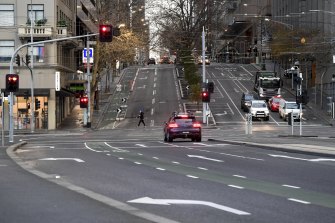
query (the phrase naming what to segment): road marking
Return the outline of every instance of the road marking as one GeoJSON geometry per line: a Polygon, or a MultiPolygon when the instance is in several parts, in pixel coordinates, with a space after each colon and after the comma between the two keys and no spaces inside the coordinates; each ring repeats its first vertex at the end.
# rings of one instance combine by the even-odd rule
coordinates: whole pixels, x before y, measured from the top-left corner
{"type": "Polygon", "coordinates": [[[155,98],[152,99],[152,104],[155,104],[155,98]]]}
{"type": "Polygon", "coordinates": [[[117,159],[124,160],[124,158],[120,157],[117,159]]]}
{"type": "Polygon", "coordinates": [[[221,205],[211,202],[195,200],[186,200],[166,199],[153,199],[149,197],[143,197],[141,198],[140,198],[128,201],[130,203],[150,204],[163,205],[180,204],[199,205],[203,205],[228,212],[239,215],[250,215],[250,213],[246,212],[240,210],[225,206],[221,205]]]}
{"type": "Polygon", "coordinates": [[[140,144],[134,144],[137,146],[144,147],[148,147],[146,145],[140,144]]]}
{"type": "Polygon", "coordinates": [[[158,170],[165,171],[165,169],[161,168],[155,168],[158,170]]]}
{"type": "Polygon", "coordinates": [[[196,145],[209,146],[211,146],[203,143],[194,143],[192,144],[196,145]]]}
{"type": "Polygon", "coordinates": [[[112,146],[106,142],[103,143],[114,150],[111,151],[116,152],[129,152],[129,151],[117,148],[117,147],[112,146]]]}
{"type": "Polygon", "coordinates": [[[244,187],[242,187],[235,185],[229,185],[227,186],[239,189],[244,189],[244,187]]]}
{"type": "Polygon", "coordinates": [[[42,158],[38,160],[49,161],[56,161],[60,160],[61,161],[66,160],[64,161],[70,160],[78,162],[86,162],[78,158],[42,158]]]}
{"type": "Polygon", "coordinates": [[[190,178],[198,179],[199,177],[191,175],[185,175],[190,178]]]}
{"type": "Polygon", "coordinates": [[[245,179],[246,177],[245,176],[237,175],[233,175],[234,177],[243,178],[245,179]]]}
{"type": "Polygon", "coordinates": [[[156,90],[153,90],[153,95],[157,94],[156,93],[156,90]]]}
{"type": "Polygon", "coordinates": [[[309,202],[297,199],[292,198],[288,198],[288,200],[300,203],[305,204],[311,204],[311,202],[309,202]]]}
{"type": "Polygon", "coordinates": [[[173,161],[171,162],[174,164],[181,164],[179,162],[173,161]]]}
{"type": "Polygon", "coordinates": [[[262,159],[250,157],[241,156],[237,155],[224,153],[220,153],[220,154],[229,156],[241,158],[246,159],[256,160],[260,161],[264,161],[264,159],[262,159]]]}
{"type": "Polygon", "coordinates": [[[105,150],[103,151],[95,150],[89,147],[86,143],[86,141],[84,144],[86,148],[94,152],[110,152],[105,150]]]}
{"type": "Polygon", "coordinates": [[[157,157],[153,157],[153,159],[158,159],[156,160],[160,159],[157,157]]]}
{"type": "Polygon", "coordinates": [[[194,155],[186,155],[191,158],[196,158],[208,160],[216,162],[224,162],[224,161],[216,159],[214,159],[202,156],[194,155]]]}
{"type": "Polygon", "coordinates": [[[198,169],[203,170],[209,170],[207,168],[199,167],[197,167],[198,169]]]}
{"type": "Polygon", "coordinates": [[[289,185],[288,185],[285,184],[281,186],[286,187],[297,189],[300,189],[300,187],[289,185]]]}
{"type": "Polygon", "coordinates": [[[138,153],[137,154],[137,155],[142,156],[144,154],[138,153]]]}
{"type": "Polygon", "coordinates": [[[0,167],[5,167],[9,165],[4,164],[0,164],[0,167]]]}
{"type": "Polygon", "coordinates": [[[155,114],[154,113],[154,108],[152,108],[151,111],[151,115],[155,114]]]}
{"type": "Polygon", "coordinates": [[[139,162],[134,162],[135,164],[139,165],[143,164],[139,162]]]}
{"type": "Polygon", "coordinates": [[[335,159],[320,158],[314,159],[308,159],[296,157],[294,157],[283,155],[267,154],[270,156],[274,157],[283,158],[292,159],[305,161],[316,162],[332,161],[333,161],[334,163],[335,159]]]}

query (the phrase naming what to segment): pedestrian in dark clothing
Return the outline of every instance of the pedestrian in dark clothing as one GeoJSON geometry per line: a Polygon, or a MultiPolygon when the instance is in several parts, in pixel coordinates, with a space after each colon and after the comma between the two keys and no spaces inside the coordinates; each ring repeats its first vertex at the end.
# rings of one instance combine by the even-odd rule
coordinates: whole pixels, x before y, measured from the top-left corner
{"type": "Polygon", "coordinates": [[[140,119],[138,125],[139,126],[142,122],[145,127],[144,116],[144,112],[142,111],[140,111],[140,115],[139,113],[138,118],[140,119]]]}

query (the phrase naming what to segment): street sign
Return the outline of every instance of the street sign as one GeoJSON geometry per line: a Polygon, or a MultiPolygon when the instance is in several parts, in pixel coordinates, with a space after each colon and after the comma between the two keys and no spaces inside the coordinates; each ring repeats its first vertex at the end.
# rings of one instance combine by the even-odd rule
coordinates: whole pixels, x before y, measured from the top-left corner
{"type": "Polygon", "coordinates": [[[60,91],[60,72],[56,71],[55,74],[55,89],[56,91],[60,91]]]}
{"type": "MultiPolygon", "coordinates": [[[[83,63],[87,63],[87,59],[88,55],[87,52],[87,48],[84,48],[82,52],[82,61],[83,63]]],[[[91,48],[89,49],[90,63],[93,63],[93,58],[94,52],[93,48],[91,48]]]]}

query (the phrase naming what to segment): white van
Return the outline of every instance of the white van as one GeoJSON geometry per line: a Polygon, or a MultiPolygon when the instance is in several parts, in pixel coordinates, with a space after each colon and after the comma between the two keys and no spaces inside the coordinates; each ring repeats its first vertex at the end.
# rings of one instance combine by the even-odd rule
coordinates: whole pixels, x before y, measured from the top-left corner
{"type": "Polygon", "coordinates": [[[300,120],[299,116],[300,112],[300,105],[295,102],[297,101],[287,101],[283,99],[281,99],[279,103],[279,108],[278,113],[279,111],[279,117],[284,119],[284,121],[286,121],[288,117],[289,113],[293,112],[293,116],[294,120],[300,120]]]}

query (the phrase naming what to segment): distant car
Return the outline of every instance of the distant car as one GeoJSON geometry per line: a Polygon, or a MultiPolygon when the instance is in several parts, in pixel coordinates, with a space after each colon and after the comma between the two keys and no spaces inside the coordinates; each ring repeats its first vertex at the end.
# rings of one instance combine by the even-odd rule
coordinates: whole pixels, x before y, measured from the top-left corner
{"type": "Polygon", "coordinates": [[[264,121],[269,121],[269,110],[265,101],[263,100],[253,100],[252,99],[251,104],[249,111],[251,113],[252,117],[253,120],[258,119],[260,118],[266,120],[264,121]]]}
{"type": "Polygon", "coordinates": [[[241,101],[241,109],[243,109],[243,111],[248,112],[251,105],[251,101],[256,99],[256,98],[255,94],[254,94],[250,92],[245,92],[242,94],[241,101]]]}
{"type": "Polygon", "coordinates": [[[281,100],[282,99],[284,99],[279,95],[275,96],[274,96],[269,99],[268,104],[270,110],[276,112],[279,110],[279,104],[281,100]]]}
{"type": "Polygon", "coordinates": [[[155,65],[156,63],[156,62],[155,58],[149,58],[147,64],[148,65],[152,64],[155,65]]]}
{"type": "Polygon", "coordinates": [[[179,138],[189,138],[193,141],[201,142],[202,135],[201,133],[202,131],[201,123],[197,121],[194,115],[187,113],[180,113],[178,114],[174,113],[165,124],[164,129],[164,141],[172,142],[174,139],[179,138]]]}
{"type": "MultiPolygon", "coordinates": [[[[208,56],[205,56],[205,65],[210,65],[210,59],[209,61],[208,56]]],[[[201,65],[202,65],[203,62],[202,57],[201,55],[198,59],[198,64],[201,65]]]]}

